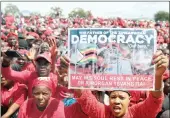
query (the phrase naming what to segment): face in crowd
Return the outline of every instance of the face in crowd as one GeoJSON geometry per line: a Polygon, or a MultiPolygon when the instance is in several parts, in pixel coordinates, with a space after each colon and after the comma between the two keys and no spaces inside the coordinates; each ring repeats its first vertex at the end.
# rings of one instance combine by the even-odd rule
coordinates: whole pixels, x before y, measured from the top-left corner
{"type": "Polygon", "coordinates": [[[36,60],[36,67],[39,77],[48,77],[50,73],[51,69],[51,65],[47,60],[43,58],[40,58],[36,60]]]}
{"type": "Polygon", "coordinates": [[[26,56],[23,55],[22,57],[18,58],[17,63],[22,67],[26,64],[27,60],[26,56]]]}
{"type": "Polygon", "coordinates": [[[17,40],[15,36],[10,36],[12,37],[9,37],[7,41],[10,46],[16,46],[17,42],[17,40]]]}
{"type": "Polygon", "coordinates": [[[39,86],[35,86],[33,89],[33,97],[35,101],[37,108],[41,111],[45,110],[46,106],[47,107],[49,100],[51,96],[51,91],[48,87],[40,85],[39,86]]]}
{"type": "Polygon", "coordinates": [[[127,92],[121,91],[114,91],[112,92],[111,92],[109,97],[110,107],[111,110],[113,115],[118,118],[120,118],[125,115],[128,109],[128,108],[130,101],[130,96],[127,92]]]}

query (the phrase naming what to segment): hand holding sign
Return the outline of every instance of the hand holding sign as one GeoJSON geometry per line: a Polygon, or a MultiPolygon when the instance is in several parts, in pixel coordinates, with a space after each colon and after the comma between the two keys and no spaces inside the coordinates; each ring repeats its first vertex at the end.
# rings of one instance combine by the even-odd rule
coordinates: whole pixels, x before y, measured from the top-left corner
{"type": "Polygon", "coordinates": [[[156,76],[160,77],[161,76],[162,76],[164,72],[165,72],[169,64],[168,57],[164,55],[163,55],[162,51],[158,50],[160,51],[157,51],[153,58],[153,62],[156,66],[156,76]]]}

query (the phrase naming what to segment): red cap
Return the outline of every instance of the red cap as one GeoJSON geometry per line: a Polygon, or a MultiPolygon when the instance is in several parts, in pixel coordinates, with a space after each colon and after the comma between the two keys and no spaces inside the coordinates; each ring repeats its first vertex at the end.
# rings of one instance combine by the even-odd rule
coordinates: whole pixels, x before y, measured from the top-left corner
{"type": "Polygon", "coordinates": [[[52,84],[53,86],[51,79],[50,81],[50,77],[39,77],[35,80],[34,81],[32,87],[32,88],[38,86],[45,86],[51,90],[52,92],[52,84]]]}
{"type": "Polygon", "coordinates": [[[37,61],[37,59],[42,58],[46,59],[49,63],[52,63],[51,56],[52,55],[48,52],[44,52],[44,53],[37,55],[36,59],[34,60],[37,61]]]}
{"type": "Polygon", "coordinates": [[[7,36],[7,38],[12,37],[16,37],[18,40],[18,35],[12,32],[10,32],[7,36]]]}

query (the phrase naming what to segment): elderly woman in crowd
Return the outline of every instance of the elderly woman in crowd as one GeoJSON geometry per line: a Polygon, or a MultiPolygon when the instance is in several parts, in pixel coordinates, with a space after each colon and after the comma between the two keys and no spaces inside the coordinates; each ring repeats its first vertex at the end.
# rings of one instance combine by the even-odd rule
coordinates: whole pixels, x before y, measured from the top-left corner
{"type": "Polygon", "coordinates": [[[19,111],[18,118],[65,118],[64,109],[64,103],[56,99],[51,97],[52,95],[52,87],[50,83],[48,82],[48,78],[46,77],[40,77],[39,79],[35,80],[32,86],[32,92],[33,98],[31,98],[24,102],[21,107],[19,111]]]}

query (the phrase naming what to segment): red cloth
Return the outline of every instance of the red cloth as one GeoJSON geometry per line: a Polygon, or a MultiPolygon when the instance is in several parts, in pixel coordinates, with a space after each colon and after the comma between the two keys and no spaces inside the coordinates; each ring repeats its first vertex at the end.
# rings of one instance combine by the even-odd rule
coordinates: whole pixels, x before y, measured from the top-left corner
{"type": "Polygon", "coordinates": [[[22,71],[27,70],[28,71],[35,72],[36,71],[35,67],[33,63],[29,63],[25,64],[22,68],[22,71]]]}
{"type": "Polygon", "coordinates": [[[61,101],[56,100],[58,99],[50,98],[49,103],[45,110],[44,111],[40,111],[38,110],[33,98],[31,99],[29,99],[23,103],[24,104],[20,107],[18,115],[18,118],[65,118],[64,109],[64,103],[61,101]]]}
{"type": "Polygon", "coordinates": [[[143,101],[147,98],[146,93],[145,91],[129,91],[129,92],[131,96],[130,101],[130,105],[128,106],[131,106],[137,104],[142,101],[143,101]]]}
{"type": "Polygon", "coordinates": [[[37,86],[45,86],[51,90],[51,92],[53,88],[51,83],[48,81],[50,81],[50,77],[40,77],[34,81],[32,87],[32,89],[37,86]]]}
{"type": "Polygon", "coordinates": [[[15,83],[13,87],[9,90],[8,91],[5,87],[4,89],[1,85],[1,104],[4,106],[9,107],[12,103],[16,103],[16,104],[20,105],[26,100],[27,96],[27,90],[25,85],[23,84],[15,83]]]}
{"type": "MultiPolygon", "coordinates": [[[[91,92],[92,91],[86,90],[84,90],[81,97],[77,99],[77,101],[81,106],[82,109],[89,117],[94,118],[115,118],[112,113],[109,106],[104,105],[104,104],[99,102],[91,92]]],[[[159,98],[154,98],[150,93],[146,100],[138,104],[134,105],[133,106],[128,108],[128,111],[123,118],[155,118],[156,116],[161,110],[164,96],[163,95],[159,98]]]]}
{"type": "Polygon", "coordinates": [[[55,98],[59,100],[63,100],[63,99],[68,97],[67,94],[68,93],[73,93],[71,94],[75,93],[73,91],[68,89],[68,87],[61,86],[57,86],[56,94],[55,98]]]}
{"type": "MultiPolygon", "coordinates": [[[[19,72],[12,70],[11,67],[4,67],[6,68],[1,68],[1,70],[3,77],[6,77],[4,78],[8,79],[22,83],[26,84],[28,87],[28,97],[31,98],[32,96],[32,89],[33,83],[36,79],[40,79],[39,78],[37,74],[38,73],[34,71],[34,72],[27,71],[27,70],[19,72]]],[[[56,90],[57,85],[58,81],[57,75],[56,75],[52,73],[50,73],[49,78],[50,76],[50,81],[47,82],[50,82],[52,85],[52,96],[55,96],[56,90]]]]}
{"type": "MultiPolygon", "coordinates": [[[[64,110],[65,110],[65,117],[68,118],[89,118],[88,115],[87,115],[83,112],[81,107],[79,103],[75,102],[77,103],[75,103],[70,106],[66,106],[64,110]]],[[[100,118],[99,116],[98,118],[100,118]]]]}

